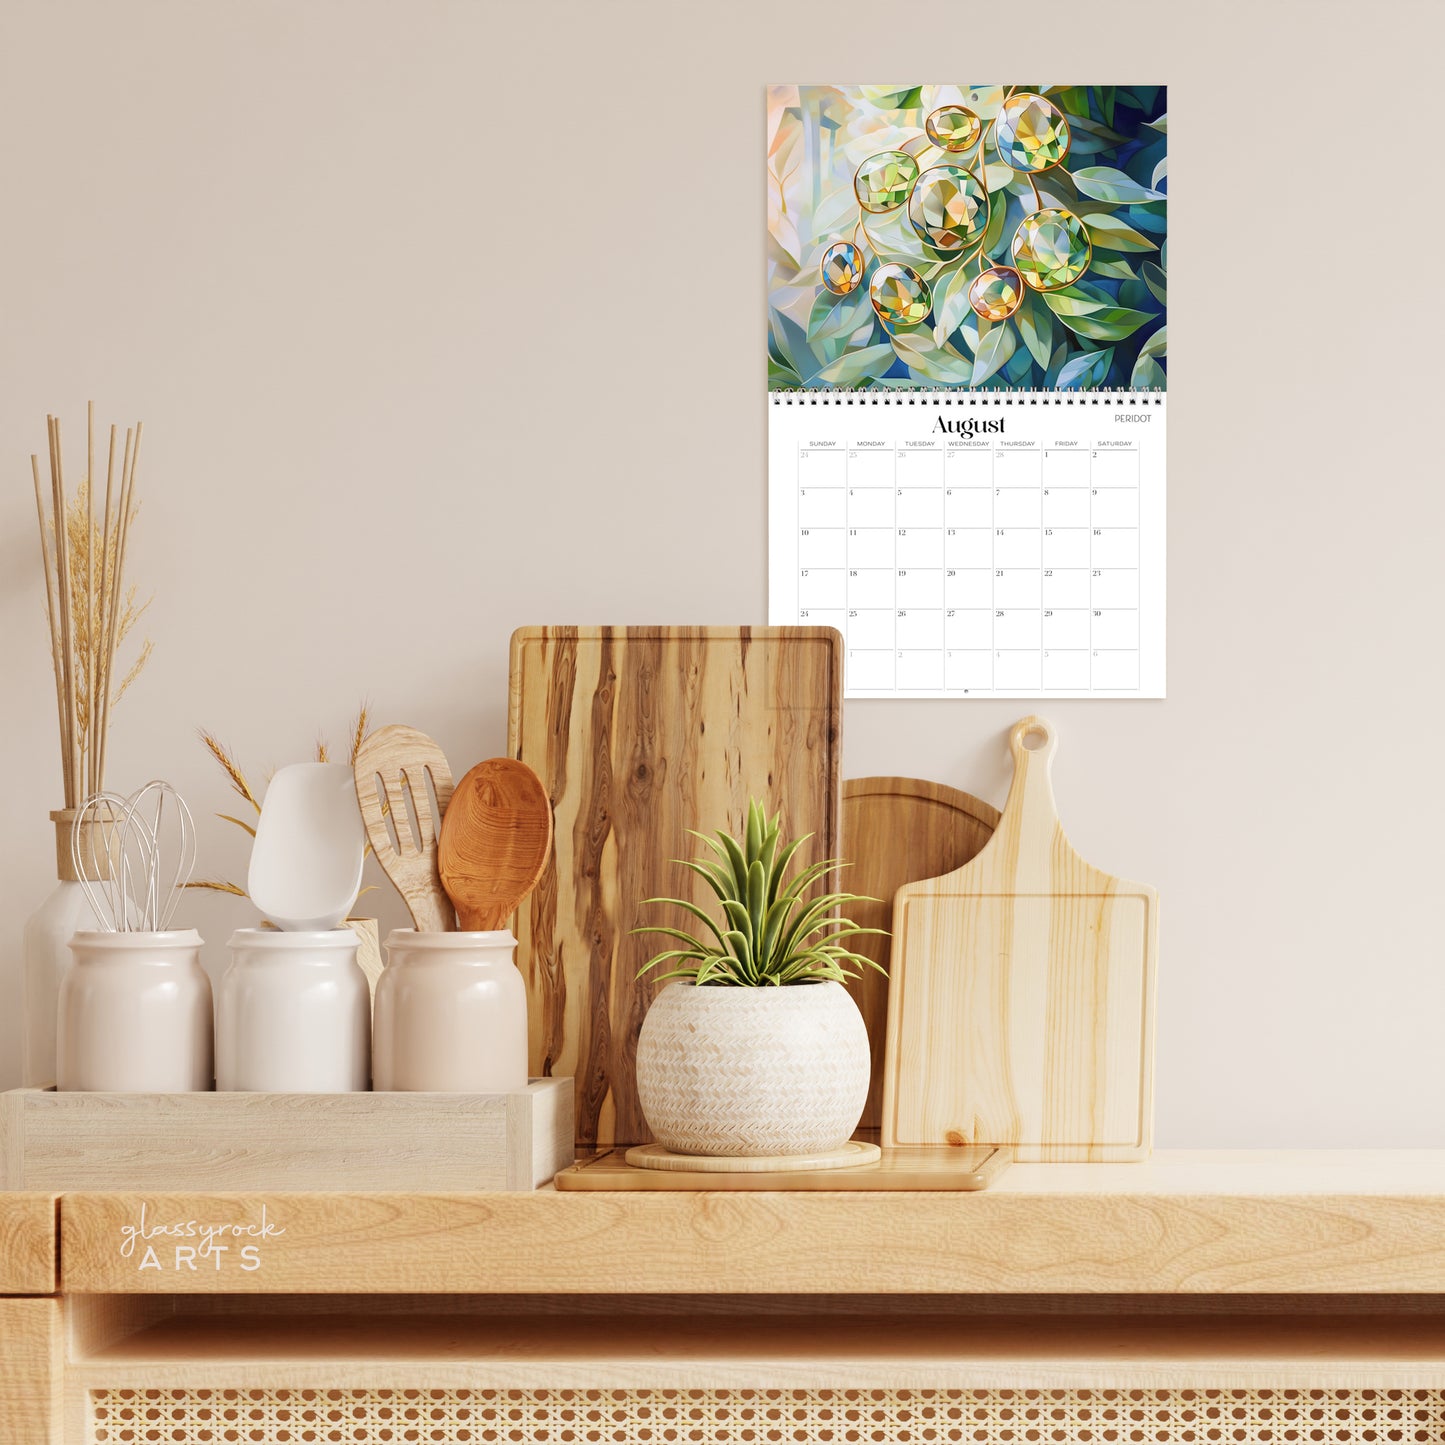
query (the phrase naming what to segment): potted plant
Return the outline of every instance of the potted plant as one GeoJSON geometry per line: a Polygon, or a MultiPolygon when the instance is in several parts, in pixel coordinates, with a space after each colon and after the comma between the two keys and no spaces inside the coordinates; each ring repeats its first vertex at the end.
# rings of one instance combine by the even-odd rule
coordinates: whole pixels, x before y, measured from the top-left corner
{"type": "Polygon", "coordinates": [[[636,1063],[640,1104],[657,1142],[678,1153],[733,1156],[801,1154],[838,1150],[848,1141],[863,1111],[870,1078],[869,1044],[863,1019],[844,985],[865,966],[884,970],[847,946],[850,939],[864,933],[882,933],[834,915],[835,907],[867,899],[847,892],[804,896],[842,862],[827,859],[786,876],[790,861],[810,835],[782,845],[779,814],[768,819],[760,802],[750,801],[744,838],[696,834],[716,856],[678,862],[702,878],[720,903],[721,919],[682,899],[647,899],[683,910],[706,926],[707,938],[669,925],[646,925],[633,932],[662,934],[680,945],[655,955],[638,973],[668,966],[661,977],[672,981],[654,998],[639,1035],[636,1063]]]}

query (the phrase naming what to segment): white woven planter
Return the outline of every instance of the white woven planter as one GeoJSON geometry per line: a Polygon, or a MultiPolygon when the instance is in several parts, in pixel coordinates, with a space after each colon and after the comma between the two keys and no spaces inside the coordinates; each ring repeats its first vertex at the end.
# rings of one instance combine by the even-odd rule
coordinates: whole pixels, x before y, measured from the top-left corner
{"type": "Polygon", "coordinates": [[[697,986],[678,980],[663,988],[650,1007],[640,1033],[635,1064],[641,1108],[658,1143],[678,1152],[712,1155],[777,1155],[829,1151],[846,1143],[860,1119],[869,1087],[870,1053],[865,1025],[854,1001],[843,986],[833,981],[777,987],[697,986]]]}

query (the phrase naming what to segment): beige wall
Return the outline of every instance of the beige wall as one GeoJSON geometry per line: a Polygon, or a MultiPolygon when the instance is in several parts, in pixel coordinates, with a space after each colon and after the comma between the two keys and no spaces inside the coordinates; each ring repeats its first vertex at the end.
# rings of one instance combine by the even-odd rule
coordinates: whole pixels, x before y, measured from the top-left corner
{"type": "MultiPolygon", "coordinates": [[[[45,411],[147,421],[143,514],[134,536],[134,576],[153,589],[154,662],[114,720],[113,781],[129,786],[163,773],[205,814],[227,801],[193,734],[213,726],[256,768],[302,758],[319,725],[338,739],[357,700],[435,733],[460,767],[503,747],[507,635],[521,622],[764,622],[763,85],[769,81],[1016,76],[1166,80],[1173,86],[1169,698],[1165,703],[1058,703],[1057,795],[1076,844],[1099,865],[1157,883],[1163,900],[1157,1131],[1161,1145],[1445,1144],[1445,953],[1440,934],[1441,491],[1436,437],[1443,305],[1432,277],[1445,215],[1437,182],[1439,4],[1322,4],[894,6],[850,0],[718,4],[162,3],[5,1],[0,28],[0,738],[7,782],[0,847],[0,1085],[18,1077],[18,948],[22,918],[43,896],[59,781],[26,456],[43,447],[45,411]]],[[[1011,703],[869,702],[847,708],[846,770],[941,778],[1002,802],[1011,703]]],[[[201,838],[207,871],[243,874],[236,833],[208,819],[201,838]]],[[[206,899],[195,908],[215,965],[244,908],[206,899]]]]}

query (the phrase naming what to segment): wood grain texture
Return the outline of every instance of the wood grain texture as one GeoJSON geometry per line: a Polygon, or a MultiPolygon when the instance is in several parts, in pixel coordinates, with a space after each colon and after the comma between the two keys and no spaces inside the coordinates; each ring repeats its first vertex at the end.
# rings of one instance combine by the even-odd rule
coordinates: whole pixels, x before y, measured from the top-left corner
{"type": "Polygon", "coordinates": [[[678,1169],[666,1171],[635,1167],[631,1161],[637,1150],[613,1150],[560,1171],[553,1182],[558,1190],[760,1190],[865,1191],[975,1190],[987,1187],[1008,1165],[1007,1151],[987,1146],[974,1148],[890,1149],[859,1165],[838,1169],[761,1173],[708,1173],[678,1169]]]}
{"type": "Polygon", "coordinates": [[[7,1445],[62,1445],[63,1341],[61,1303],[54,1298],[0,1299],[0,1440],[7,1445]]]}
{"type": "Polygon", "coordinates": [[[438,837],[453,791],[453,781],[446,755],[430,737],[409,726],[393,724],[374,731],[364,740],[353,761],[356,791],[369,842],[380,864],[406,904],[417,931],[452,931],[455,927],[454,911],[441,883],[438,866],[438,837]]]}
{"type": "Polygon", "coordinates": [[[503,927],[534,888],[551,855],[552,815],[547,793],[534,769],[513,758],[488,759],[469,770],[455,790],[443,822],[438,854],[441,881],[457,912],[459,926],[466,931],[493,931],[503,927]]]}
{"type": "Polygon", "coordinates": [[[1144,1158],[1151,1147],[1157,897],[1153,889],[1108,875],[1079,858],[1058,821],[1049,772],[1058,737],[1046,720],[1029,716],[1009,732],[1015,775],[999,825],[979,855],[949,875],[900,887],[895,898],[881,1136],[883,1144],[995,1143],[1011,1147],[1018,1160],[1088,1161],[1144,1158]]]}
{"type": "Polygon", "coordinates": [[[1445,1385],[1445,1322],[1438,1308],[1387,1319],[1234,1311],[1193,1318],[1140,1306],[1123,1315],[1077,1307],[1067,1314],[1017,1315],[997,1311],[992,1302],[969,1301],[966,1312],[944,1313],[932,1302],[913,1301],[910,1313],[840,1316],[826,1310],[722,1317],[642,1314],[633,1318],[473,1316],[444,1312],[378,1313],[372,1301],[327,1300],[327,1313],[209,1315],[185,1310],[121,1339],[97,1358],[79,1358],[68,1370],[69,1390],[197,1388],[610,1389],[1001,1389],[1108,1388],[1438,1389],[1445,1385]]]}
{"type": "Polygon", "coordinates": [[[631,928],[663,913],[641,909],[642,900],[662,893],[704,902],[703,886],[671,860],[693,856],[700,846],[686,831],[741,830],[750,794],[781,810],[786,833],[816,835],[797,855],[800,863],[837,855],[839,839],[839,772],[842,663],[840,634],[829,628],[555,628],[524,628],[512,635],[508,750],[541,774],[555,811],[555,857],[517,921],[519,959],[529,990],[530,1067],[534,1073],[576,1076],[578,1139],[583,1145],[649,1142],[635,1087],[635,1041],[657,983],[636,981],[637,970],[655,951],[647,937],[631,937],[631,928]]]}
{"type": "MultiPolygon", "coordinates": [[[[56,1195],[52,1192],[7,1193],[0,1193],[0,1295],[49,1295],[56,1289],[57,1270],[58,1208],[56,1195]]],[[[4,1168],[5,1190],[19,1190],[22,1185],[10,1182],[15,1167],[11,1147],[7,1144],[0,1160],[4,1168]]],[[[0,1124],[0,1145],[5,1143],[10,1130],[0,1124]]]]}
{"type": "Polygon", "coordinates": [[[66,1194],[62,1200],[62,1289],[75,1293],[678,1294],[1089,1294],[1445,1294],[1445,1151],[1330,1151],[1318,1156],[1174,1154],[1131,1166],[1014,1165],[989,1189],[972,1193],[693,1192],[477,1194],[66,1194]],[[125,1227],[136,1225],[143,1204],[150,1223],[258,1221],[262,1206],[286,1234],[265,1242],[262,1267],[253,1272],[146,1270],[119,1253],[125,1227]]]}
{"type": "MultiPolygon", "coordinates": [[[[990,804],[945,784],[904,777],[881,776],[844,780],[841,854],[850,865],[842,877],[845,889],[879,901],[850,905],[848,915],[863,927],[890,929],[894,896],[902,885],[952,872],[977,855],[997,827],[999,811],[990,804]]],[[[870,1089],[859,1127],[876,1130],[881,1122],[889,979],[869,969],[848,985],[867,1025],[872,1055],[870,1089]]],[[[891,956],[892,936],[864,935],[853,940],[853,948],[888,968],[891,956]]]]}
{"type": "Polygon", "coordinates": [[[493,1096],[410,1093],[304,1094],[206,1093],[162,1095],[59,1093],[52,1090],[14,1090],[0,1096],[17,1149],[7,1158],[12,1187],[53,1190],[175,1188],[348,1190],[412,1188],[530,1190],[573,1161],[570,1083],[561,1079],[538,1079],[516,1094],[493,1096]]]}

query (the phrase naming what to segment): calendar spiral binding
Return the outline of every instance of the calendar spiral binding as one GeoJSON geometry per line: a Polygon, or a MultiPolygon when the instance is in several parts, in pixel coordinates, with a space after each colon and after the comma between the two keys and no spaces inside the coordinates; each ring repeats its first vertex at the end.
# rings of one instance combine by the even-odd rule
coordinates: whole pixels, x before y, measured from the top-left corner
{"type": "Polygon", "coordinates": [[[1159,387],[1133,388],[1099,388],[1083,391],[1031,388],[1000,388],[980,391],[952,386],[880,388],[869,387],[824,386],[770,389],[769,396],[773,405],[833,404],[863,404],[863,398],[871,405],[918,404],[919,399],[933,399],[951,405],[1037,405],[1042,398],[1045,405],[1125,405],[1153,404],[1161,406],[1167,389],[1159,387]]]}

